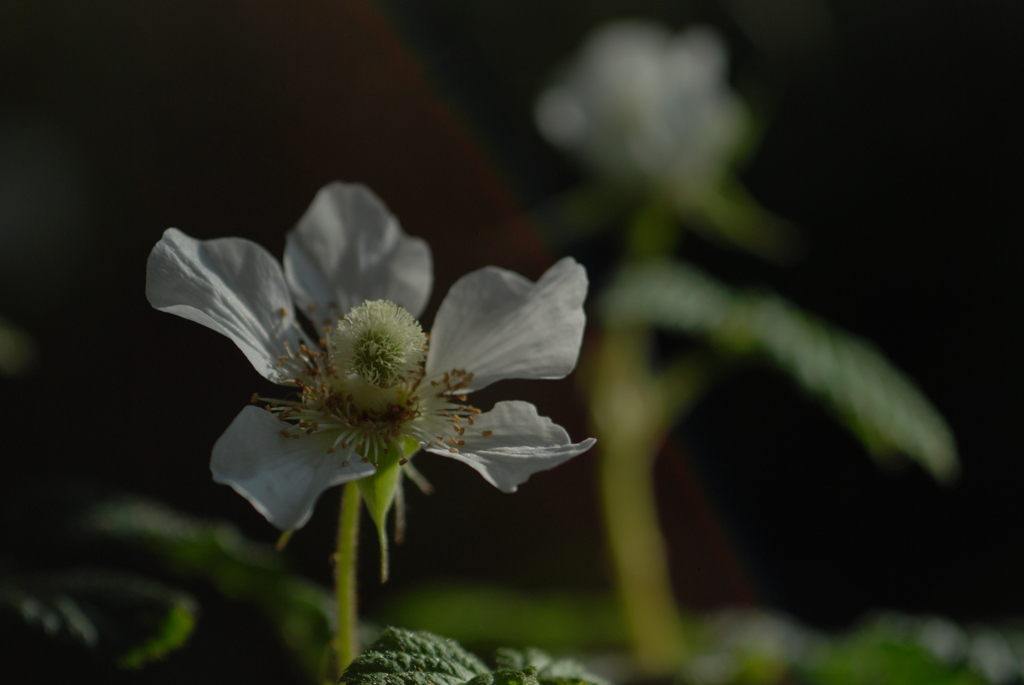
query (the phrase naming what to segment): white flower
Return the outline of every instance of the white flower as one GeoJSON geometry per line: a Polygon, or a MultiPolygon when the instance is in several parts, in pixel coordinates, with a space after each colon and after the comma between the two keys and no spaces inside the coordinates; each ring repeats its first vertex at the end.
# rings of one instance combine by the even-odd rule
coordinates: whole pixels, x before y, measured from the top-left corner
{"type": "Polygon", "coordinates": [[[211,466],[215,481],[232,486],[275,526],[290,530],[305,525],[320,494],[328,487],[375,474],[377,459],[397,447],[405,457],[414,446],[467,463],[498,489],[512,493],[535,472],[549,469],[592,447],[594,439],[573,444],[565,430],[524,402],[500,402],[486,413],[466,404],[466,394],[505,378],[562,378],[574,369],[586,320],[582,306],[588,286],[584,268],[570,258],[561,259],[535,283],[496,266],[480,269],[457,280],[440,306],[429,341],[416,320],[428,301],[433,280],[430,250],[423,240],[407,236],[382,202],[364,186],[334,183],[322,188],[287,239],[283,267],[261,246],[240,237],[198,241],[175,229],[168,229],[149,255],[146,294],[152,306],[202,324],[232,338],[260,374],[292,391],[281,399],[254,398],[261,406],[246,406],[214,445],[211,466]]]}
{"type": "Polygon", "coordinates": [[[593,34],[574,62],[567,66],[536,102],[535,119],[546,139],[572,154],[605,181],[635,192],[647,192],[663,196],[684,207],[698,200],[718,184],[747,125],[747,109],[727,83],[727,55],[721,39],[710,27],[693,27],[675,36],[662,25],[641,21],[621,21],[607,25],[593,34]]]}

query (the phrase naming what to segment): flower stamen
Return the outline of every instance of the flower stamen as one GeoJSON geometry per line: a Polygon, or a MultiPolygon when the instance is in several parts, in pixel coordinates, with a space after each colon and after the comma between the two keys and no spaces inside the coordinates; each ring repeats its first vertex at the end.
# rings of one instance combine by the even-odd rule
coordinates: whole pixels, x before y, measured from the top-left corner
{"type": "Polygon", "coordinates": [[[325,449],[327,454],[345,453],[345,465],[353,451],[362,462],[377,464],[379,457],[404,436],[458,454],[458,447],[466,445],[465,434],[481,410],[465,404],[465,392],[475,375],[464,369],[451,369],[436,377],[424,379],[424,362],[430,341],[415,320],[402,307],[388,301],[377,300],[355,307],[333,327],[325,326],[316,350],[301,341],[295,350],[287,343],[278,363],[283,379],[298,389],[293,399],[270,399],[254,394],[252,400],[297,430],[282,429],[281,436],[298,439],[324,433],[334,438],[325,449]],[[416,392],[426,379],[434,390],[426,395],[416,392]]]}

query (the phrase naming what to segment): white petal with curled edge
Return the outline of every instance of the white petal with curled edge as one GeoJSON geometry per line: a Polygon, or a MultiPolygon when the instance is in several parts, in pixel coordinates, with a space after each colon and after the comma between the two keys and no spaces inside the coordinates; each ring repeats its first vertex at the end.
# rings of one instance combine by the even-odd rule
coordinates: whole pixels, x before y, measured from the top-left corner
{"type": "Polygon", "coordinates": [[[235,342],[259,373],[269,380],[277,383],[281,372],[277,367],[278,356],[285,353],[284,342],[289,341],[294,346],[298,339],[291,299],[279,264],[263,247],[242,238],[225,238],[203,241],[192,238],[177,229],[169,228],[150,253],[147,264],[146,297],[153,307],[199,323],[225,335],[235,342]]]}
{"type": "Polygon", "coordinates": [[[329,487],[371,475],[375,470],[372,464],[362,462],[357,454],[346,452],[327,453],[337,434],[330,431],[321,431],[295,439],[283,436],[280,431],[290,427],[268,411],[252,406],[246,406],[214,445],[211,462],[214,481],[229,485],[250,502],[270,523],[283,530],[299,529],[309,520],[318,497],[329,487]],[[348,466],[342,466],[343,460],[348,460],[348,466]]]}
{"type": "Polygon", "coordinates": [[[588,284],[585,268],[567,256],[555,264],[535,283],[514,272],[495,267],[487,267],[468,274],[455,283],[441,304],[431,334],[426,370],[427,378],[455,369],[463,369],[475,375],[467,390],[476,390],[503,378],[547,379],[564,377],[572,371],[578,358],[585,321],[583,306],[588,284]]]}
{"type": "Polygon", "coordinates": [[[312,317],[318,325],[325,318],[336,319],[364,301],[382,299],[397,303],[418,319],[428,301],[433,283],[432,261],[429,246],[421,239],[408,236],[381,200],[364,185],[335,182],[320,189],[311,204],[287,239],[284,258],[285,274],[293,295],[305,312],[314,305],[312,317]]]}
{"type": "Polygon", "coordinates": [[[546,417],[539,416],[535,406],[525,401],[498,402],[492,410],[477,416],[472,427],[467,429],[463,437],[466,444],[458,447],[458,454],[447,449],[428,445],[423,448],[433,453],[461,461],[475,469],[490,483],[504,492],[512,493],[534,473],[553,468],[591,448],[597,442],[592,438],[574,444],[565,430],[546,417]],[[483,431],[491,431],[488,437],[483,436],[483,431]]]}

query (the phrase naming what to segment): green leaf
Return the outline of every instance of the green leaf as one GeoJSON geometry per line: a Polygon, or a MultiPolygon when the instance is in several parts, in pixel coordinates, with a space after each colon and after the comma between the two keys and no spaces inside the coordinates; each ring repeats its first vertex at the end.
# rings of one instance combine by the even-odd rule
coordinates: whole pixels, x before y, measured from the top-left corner
{"type": "Polygon", "coordinates": [[[607,681],[589,672],[577,661],[570,659],[556,659],[544,652],[533,647],[522,651],[507,649],[498,650],[496,662],[499,669],[515,671],[533,670],[540,685],[610,685],[607,681]]]}
{"type": "Polygon", "coordinates": [[[914,459],[941,481],[951,481],[958,475],[959,465],[954,438],[944,419],[913,382],[869,342],[830,325],[773,293],[736,291],[686,263],[654,262],[624,267],[603,301],[603,313],[609,326],[650,325],[705,338],[726,354],[752,356],[766,360],[793,377],[800,385],[831,408],[876,459],[884,460],[900,452],[914,459]]]}
{"type": "MultiPolygon", "coordinates": [[[[990,680],[963,662],[945,663],[918,640],[918,636],[903,630],[894,630],[891,621],[883,620],[871,623],[844,640],[838,641],[816,659],[807,664],[801,669],[813,683],[824,685],[982,685],[990,680]]],[[[1013,657],[1015,672],[1008,679],[1005,674],[994,682],[1010,682],[1020,675],[1020,666],[1013,657]]],[[[918,620],[905,616],[905,623],[917,624],[918,620]]]]}
{"type": "Polygon", "coordinates": [[[351,685],[462,685],[478,676],[490,674],[488,670],[479,659],[459,646],[456,642],[426,632],[416,632],[395,628],[387,628],[378,640],[360,654],[344,673],[341,680],[351,685]]]}
{"type": "Polygon", "coordinates": [[[230,524],[209,521],[182,514],[160,504],[137,497],[118,496],[106,499],[84,507],[79,511],[69,532],[69,539],[92,544],[102,541],[145,547],[164,561],[174,571],[181,575],[207,578],[228,598],[255,603],[276,625],[285,643],[309,673],[318,675],[324,663],[324,654],[332,636],[330,625],[333,603],[331,595],[325,588],[291,575],[283,557],[269,545],[248,541],[230,524]]]}
{"type": "Polygon", "coordinates": [[[510,669],[498,670],[492,673],[484,674],[471,679],[466,685],[539,685],[536,669],[528,668],[524,670],[510,669]]]}
{"type": "Polygon", "coordinates": [[[79,645],[126,668],[137,668],[150,661],[162,658],[185,643],[194,628],[199,606],[191,595],[130,573],[93,569],[81,569],[56,573],[0,578],[0,613],[7,622],[18,623],[52,638],[79,645]]]}
{"type": "Polygon", "coordinates": [[[977,674],[963,668],[950,668],[935,659],[920,646],[895,643],[862,644],[854,643],[833,650],[824,663],[808,671],[808,675],[814,683],[821,685],[981,685],[988,682],[977,674]]]}
{"type": "Polygon", "coordinates": [[[1024,636],[1018,628],[1001,629],[991,626],[976,626],[966,630],[946,618],[917,617],[895,613],[883,614],[842,635],[827,635],[806,627],[785,616],[764,611],[732,609],[704,617],[694,625],[693,650],[679,674],[684,682],[699,685],[770,685],[799,682],[811,685],[975,685],[1017,682],[1022,678],[1022,666],[1014,650],[1024,636]]]}
{"type": "Polygon", "coordinates": [[[491,673],[482,662],[455,642],[427,632],[416,632],[388,627],[379,639],[359,656],[346,671],[342,680],[350,685],[608,685],[605,681],[590,674],[578,663],[570,660],[557,660],[538,650],[531,649],[521,652],[500,649],[497,660],[498,669],[491,673]]]}

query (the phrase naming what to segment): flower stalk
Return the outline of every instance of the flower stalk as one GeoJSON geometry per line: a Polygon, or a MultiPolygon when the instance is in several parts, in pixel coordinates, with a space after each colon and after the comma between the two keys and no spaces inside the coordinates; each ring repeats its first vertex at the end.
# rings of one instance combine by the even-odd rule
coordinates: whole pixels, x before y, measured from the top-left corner
{"type": "Polygon", "coordinates": [[[656,375],[649,369],[650,329],[608,328],[587,365],[587,384],[592,428],[600,443],[599,477],[606,533],[617,580],[619,594],[637,661],[649,675],[672,674],[690,653],[684,621],[672,591],[666,545],[660,531],[653,477],[654,462],[669,430],[732,364],[706,352],[690,353],[656,375]]]}
{"type": "Polygon", "coordinates": [[[656,510],[652,474],[653,464],[665,432],[665,418],[655,382],[650,378],[646,360],[648,336],[637,331],[608,331],[601,342],[595,365],[588,374],[591,418],[591,424],[601,444],[599,474],[606,531],[622,604],[637,661],[647,673],[670,674],[684,659],[687,648],[682,623],[671,587],[667,557],[656,510]]]}
{"type": "Polygon", "coordinates": [[[335,585],[337,616],[337,630],[335,638],[335,649],[337,664],[337,674],[339,678],[359,652],[358,638],[357,589],[356,570],[360,509],[360,492],[356,480],[344,484],[340,511],[337,552],[335,556],[335,585]]]}

